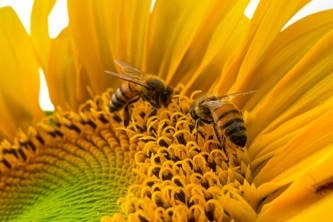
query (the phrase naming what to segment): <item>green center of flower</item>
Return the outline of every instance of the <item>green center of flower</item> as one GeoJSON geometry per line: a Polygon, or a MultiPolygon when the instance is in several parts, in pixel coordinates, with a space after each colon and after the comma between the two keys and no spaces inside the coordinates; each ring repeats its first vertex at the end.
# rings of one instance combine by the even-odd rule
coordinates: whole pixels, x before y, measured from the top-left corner
{"type": "Polygon", "coordinates": [[[121,210],[117,200],[126,194],[127,188],[134,180],[135,176],[131,169],[133,168],[133,159],[131,154],[127,152],[129,144],[127,135],[124,131],[115,129],[121,125],[111,117],[109,113],[102,110],[106,103],[102,96],[90,101],[83,105],[78,113],[58,110],[51,117],[29,129],[27,133],[21,132],[11,144],[7,141],[2,142],[0,149],[1,153],[0,173],[1,177],[0,208],[0,221],[98,221],[104,215],[112,214],[121,210]]]}

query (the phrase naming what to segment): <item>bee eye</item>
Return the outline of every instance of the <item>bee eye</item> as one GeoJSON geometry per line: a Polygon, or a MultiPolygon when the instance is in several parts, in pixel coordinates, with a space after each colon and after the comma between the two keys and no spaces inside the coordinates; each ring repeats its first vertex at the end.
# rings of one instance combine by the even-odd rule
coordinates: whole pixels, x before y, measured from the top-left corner
{"type": "Polygon", "coordinates": [[[195,120],[199,118],[196,113],[194,107],[191,107],[190,109],[190,113],[191,117],[195,120]]]}
{"type": "Polygon", "coordinates": [[[170,96],[172,93],[172,89],[168,87],[161,93],[161,99],[162,103],[167,104],[169,103],[171,98],[170,96]]]}
{"type": "Polygon", "coordinates": [[[164,91],[163,94],[161,95],[161,99],[164,103],[167,99],[167,96],[164,91]]]}

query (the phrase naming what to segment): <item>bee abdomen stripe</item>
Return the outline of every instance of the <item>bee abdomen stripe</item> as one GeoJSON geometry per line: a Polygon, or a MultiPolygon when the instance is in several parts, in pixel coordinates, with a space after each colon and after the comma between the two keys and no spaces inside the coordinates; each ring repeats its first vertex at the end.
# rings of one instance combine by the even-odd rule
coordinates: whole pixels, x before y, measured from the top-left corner
{"type": "Polygon", "coordinates": [[[119,90],[120,90],[121,95],[127,100],[125,101],[128,101],[138,94],[138,92],[134,89],[130,83],[127,82],[125,83],[121,86],[119,90]]]}
{"type": "Polygon", "coordinates": [[[229,110],[225,112],[218,117],[218,121],[231,114],[240,114],[241,116],[241,112],[239,110],[235,109],[230,109],[232,110],[229,110]]]}
{"type": "Polygon", "coordinates": [[[238,123],[244,123],[243,119],[239,118],[235,118],[231,120],[230,120],[224,124],[222,125],[222,129],[224,129],[231,125],[231,124],[238,123]]]}
{"type": "Polygon", "coordinates": [[[232,127],[226,128],[225,133],[228,135],[232,135],[236,133],[241,133],[246,131],[246,129],[243,123],[239,122],[238,123],[238,124],[232,127]]]}
{"type": "Polygon", "coordinates": [[[117,95],[117,91],[115,94],[114,93],[110,101],[110,110],[113,112],[121,109],[126,102],[126,101],[119,99],[117,95]]]}
{"type": "Polygon", "coordinates": [[[126,102],[120,95],[119,97],[120,92],[119,88],[115,94],[114,94],[112,98],[112,102],[115,104],[124,104],[126,102]]]}
{"type": "Polygon", "coordinates": [[[126,90],[123,89],[124,86],[122,85],[123,86],[119,87],[119,91],[122,96],[123,97],[128,101],[130,99],[132,99],[127,95],[126,94],[126,90]]]}

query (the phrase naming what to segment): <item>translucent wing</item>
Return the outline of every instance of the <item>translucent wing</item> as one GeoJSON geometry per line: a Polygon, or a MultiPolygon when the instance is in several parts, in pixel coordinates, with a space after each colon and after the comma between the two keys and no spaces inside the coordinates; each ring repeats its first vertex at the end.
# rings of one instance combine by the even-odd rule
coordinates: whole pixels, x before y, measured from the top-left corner
{"type": "Polygon", "coordinates": [[[107,70],[103,71],[106,73],[116,77],[123,80],[137,84],[147,88],[150,88],[142,78],[142,75],[145,75],[145,73],[139,69],[123,61],[119,60],[114,60],[114,61],[120,68],[123,72],[123,74],[118,73],[107,70]]]}
{"type": "Polygon", "coordinates": [[[225,101],[225,99],[219,99],[215,100],[205,101],[201,104],[204,106],[208,107],[210,109],[215,109],[223,105],[225,101]]]}
{"type": "Polygon", "coordinates": [[[123,72],[127,74],[143,74],[144,72],[138,68],[131,65],[123,61],[119,60],[114,60],[115,64],[120,67],[123,72]]]}
{"type": "Polygon", "coordinates": [[[137,84],[147,88],[151,88],[146,84],[147,83],[139,78],[141,77],[131,74],[127,73],[123,74],[118,73],[107,70],[104,71],[104,72],[120,79],[137,84]]]}
{"type": "Polygon", "coordinates": [[[225,102],[230,100],[238,96],[242,96],[254,93],[257,91],[255,90],[250,90],[252,91],[241,92],[228,94],[220,96],[215,99],[209,100],[203,102],[202,105],[206,106],[211,109],[215,109],[223,105],[225,102]]]}
{"type": "Polygon", "coordinates": [[[240,92],[228,94],[223,95],[218,97],[218,99],[230,100],[238,96],[242,96],[255,93],[257,91],[255,90],[249,90],[251,91],[240,92]]]}

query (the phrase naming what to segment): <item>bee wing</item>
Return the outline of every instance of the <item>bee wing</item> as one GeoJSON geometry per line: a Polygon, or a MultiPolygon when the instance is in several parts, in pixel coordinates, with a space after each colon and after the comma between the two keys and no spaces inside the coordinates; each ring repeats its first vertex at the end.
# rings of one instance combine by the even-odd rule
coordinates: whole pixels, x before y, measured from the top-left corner
{"type": "Polygon", "coordinates": [[[208,107],[209,109],[213,109],[213,110],[223,105],[225,100],[227,99],[216,99],[218,100],[214,100],[204,101],[202,104],[202,105],[208,107]]]}
{"type": "Polygon", "coordinates": [[[228,101],[238,96],[243,96],[249,94],[251,94],[255,92],[255,90],[250,90],[252,91],[240,92],[234,93],[223,95],[212,100],[208,100],[203,102],[202,105],[206,106],[211,109],[215,109],[221,106],[226,102],[224,101],[228,101]]]}
{"type": "Polygon", "coordinates": [[[128,73],[126,73],[122,74],[107,70],[104,71],[104,72],[111,75],[123,80],[137,84],[142,86],[146,88],[150,88],[149,87],[146,83],[145,81],[141,80],[141,78],[139,76],[128,73]]]}
{"type": "Polygon", "coordinates": [[[111,75],[123,80],[137,84],[149,89],[150,88],[142,78],[142,75],[146,75],[143,71],[138,68],[131,65],[121,60],[114,60],[115,64],[120,67],[121,71],[122,69],[123,74],[118,73],[106,70],[104,72],[111,75]]]}
{"type": "Polygon", "coordinates": [[[255,90],[249,90],[251,91],[240,92],[228,94],[223,95],[218,97],[219,100],[230,100],[238,96],[242,96],[255,93],[257,91],[255,90]]]}
{"type": "Polygon", "coordinates": [[[131,65],[123,61],[119,60],[114,60],[115,64],[120,67],[123,72],[127,74],[129,73],[130,74],[144,74],[144,72],[138,68],[131,65]]]}

